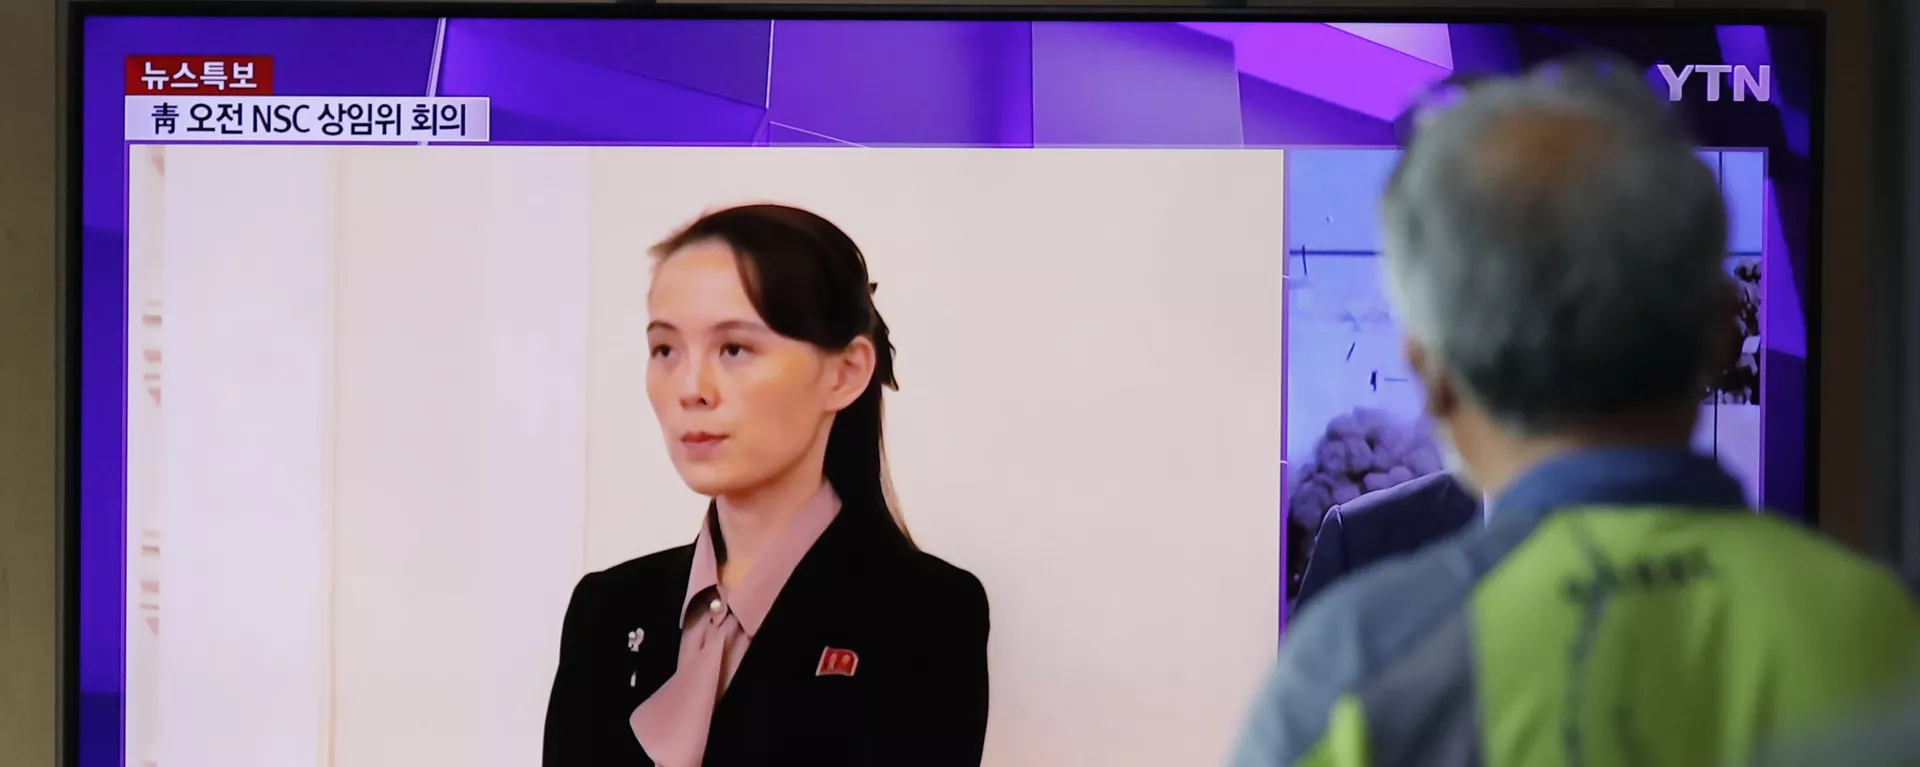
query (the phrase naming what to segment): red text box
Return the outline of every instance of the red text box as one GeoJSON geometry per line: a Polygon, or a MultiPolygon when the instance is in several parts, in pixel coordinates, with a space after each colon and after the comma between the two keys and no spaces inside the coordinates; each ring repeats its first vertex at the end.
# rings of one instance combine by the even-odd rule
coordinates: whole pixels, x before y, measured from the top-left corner
{"type": "Polygon", "coordinates": [[[232,95],[237,96],[270,95],[274,93],[273,61],[271,56],[183,56],[137,55],[126,58],[126,95],[232,95]]]}

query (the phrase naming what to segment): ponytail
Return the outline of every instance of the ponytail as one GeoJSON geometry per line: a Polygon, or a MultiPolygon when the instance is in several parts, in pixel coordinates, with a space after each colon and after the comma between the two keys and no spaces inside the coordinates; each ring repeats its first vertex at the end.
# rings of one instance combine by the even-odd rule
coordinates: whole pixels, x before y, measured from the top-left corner
{"type": "Polygon", "coordinates": [[[870,282],[868,308],[872,326],[867,335],[875,348],[875,366],[867,386],[855,401],[836,415],[829,434],[824,463],[824,475],[847,507],[864,510],[893,528],[911,545],[912,540],[893,489],[884,448],[884,389],[899,389],[894,371],[895,350],[891,342],[888,327],[871,300],[871,294],[878,288],[870,282]]]}

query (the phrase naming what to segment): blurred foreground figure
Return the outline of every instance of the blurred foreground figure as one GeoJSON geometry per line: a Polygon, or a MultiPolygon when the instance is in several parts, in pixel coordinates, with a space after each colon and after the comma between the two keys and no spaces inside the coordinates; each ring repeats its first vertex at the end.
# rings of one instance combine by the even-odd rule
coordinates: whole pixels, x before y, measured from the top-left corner
{"type": "Polygon", "coordinates": [[[1831,726],[1818,733],[1785,738],[1767,749],[1751,763],[1756,767],[1914,767],[1920,764],[1920,686],[1914,686],[1898,698],[1848,717],[1839,726],[1831,726]]]}
{"type": "Polygon", "coordinates": [[[1920,665],[1920,614],[1894,575],[1780,519],[1752,514],[1738,482],[1688,445],[1705,387],[1738,353],[1727,341],[1736,302],[1724,270],[1726,214],[1714,177],[1631,67],[1567,66],[1513,80],[1481,83],[1420,129],[1389,184],[1383,204],[1387,282],[1407,329],[1407,352],[1452,471],[1488,500],[1486,526],[1352,576],[1326,591],[1290,630],[1273,677],[1253,707],[1234,765],[1341,767],[1508,765],[1572,767],[1747,764],[1769,743],[1821,731],[1903,685],[1920,665]]]}

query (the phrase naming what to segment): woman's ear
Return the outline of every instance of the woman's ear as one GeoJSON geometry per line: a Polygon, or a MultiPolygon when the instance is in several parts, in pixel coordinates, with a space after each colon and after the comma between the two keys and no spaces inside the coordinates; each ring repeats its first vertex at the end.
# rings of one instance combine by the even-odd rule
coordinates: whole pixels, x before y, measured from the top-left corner
{"type": "Polygon", "coordinates": [[[828,389],[826,398],[828,409],[832,412],[839,412],[852,404],[866,390],[874,375],[877,363],[877,353],[873,340],[864,336],[857,337],[844,349],[829,355],[825,379],[828,389]]]}

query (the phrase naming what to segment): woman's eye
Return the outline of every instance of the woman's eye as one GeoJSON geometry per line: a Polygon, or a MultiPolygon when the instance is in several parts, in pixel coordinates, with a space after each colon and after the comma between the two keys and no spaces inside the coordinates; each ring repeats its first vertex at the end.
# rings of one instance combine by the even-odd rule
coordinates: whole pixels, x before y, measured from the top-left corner
{"type": "Polygon", "coordinates": [[[737,344],[726,344],[721,347],[721,355],[727,357],[735,357],[743,355],[747,351],[745,347],[737,344]]]}
{"type": "Polygon", "coordinates": [[[656,345],[651,347],[650,352],[650,357],[659,358],[667,356],[671,351],[671,347],[666,345],[656,345]]]}

